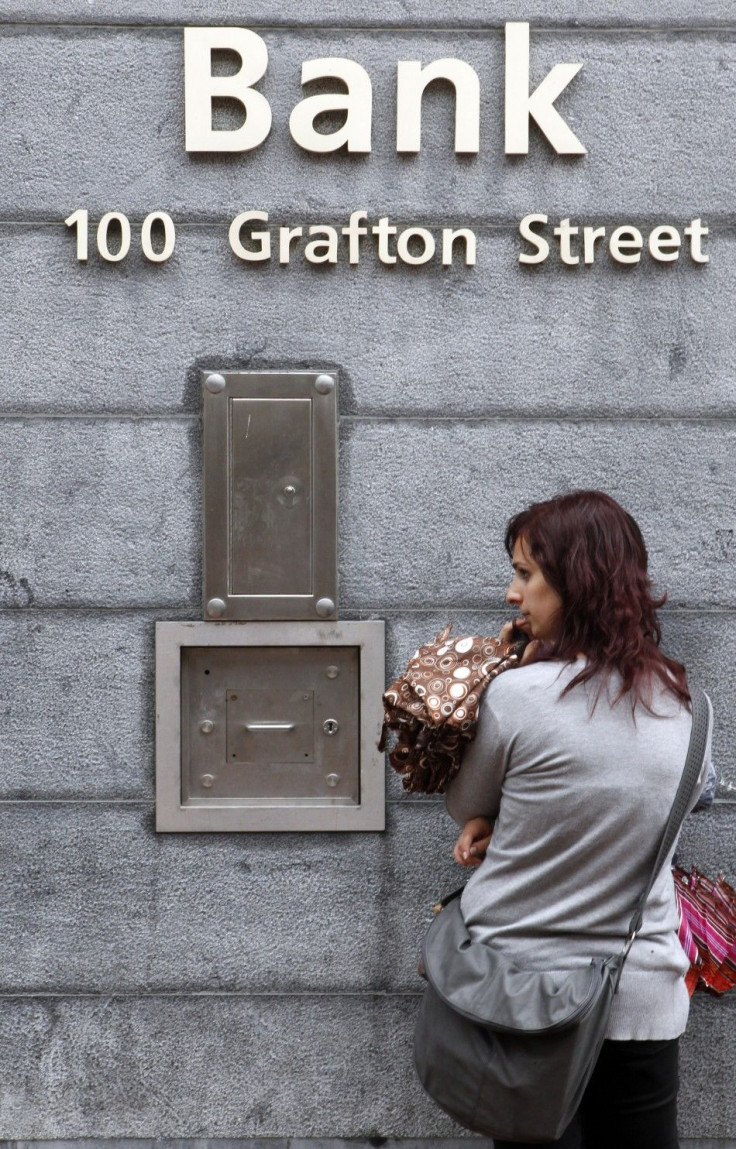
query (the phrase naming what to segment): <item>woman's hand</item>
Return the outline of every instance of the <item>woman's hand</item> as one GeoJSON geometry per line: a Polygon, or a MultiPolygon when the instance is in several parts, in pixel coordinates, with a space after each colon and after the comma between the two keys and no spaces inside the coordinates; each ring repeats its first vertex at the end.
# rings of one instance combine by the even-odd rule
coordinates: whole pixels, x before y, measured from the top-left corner
{"type": "Polygon", "coordinates": [[[453,855],[455,860],[460,864],[466,866],[476,866],[480,864],[484,857],[491,839],[493,825],[486,817],[475,817],[466,822],[454,848],[453,855]]]}
{"type": "MultiPolygon", "coordinates": [[[[536,660],[540,652],[542,644],[539,640],[534,639],[530,639],[523,652],[519,665],[525,665],[536,660]]],[[[499,636],[500,642],[507,643],[513,641],[513,632],[514,626],[519,627],[519,623],[524,621],[520,619],[507,623],[502,626],[499,636]]]]}

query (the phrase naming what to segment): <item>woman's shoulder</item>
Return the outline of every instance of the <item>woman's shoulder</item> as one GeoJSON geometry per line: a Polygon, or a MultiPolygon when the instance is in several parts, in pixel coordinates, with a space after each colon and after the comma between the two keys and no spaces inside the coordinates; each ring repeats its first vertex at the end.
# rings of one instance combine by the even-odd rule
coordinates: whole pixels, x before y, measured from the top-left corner
{"type": "Polygon", "coordinates": [[[531,694],[538,696],[553,690],[556,699],[566,684],[582,667],[583,662],[579,660],[572,663],[566,663],[559,661],[548,661],[538,662],[507,670],[492,681],[487,688],[482,702],[486,708],[496,710],[502,709],[507,702],[512,705],[531,694]]]}
{"type": "MultiPolygon", "coordinates": [[[[615,670],[607,676],[596,675],[568,693],[563,695],[565,688],[586,665],[585,656],[580,656],[571,663],[555,660],[540,661],[506,671],[490,683],[481,702],[482,708],[500,714],[521,704],[543,706],[564,702],[567,711],[584,709],[590,713],[614,712],[619,717],[626,715],[631,721],[631,706],[618,704],[621,679],[615,670]],[[608,706],[599,707],[592,704],[597,701],[608,702],[608,706]]],[[[653,680],[647,705],[636,703],[636,720],[676,719],[689,726],[692,720],[690,710],[658,680],[653,680]]]]}
{"type": "Polygon", "coordinates": [[[561,686],[582,669],[584,662],[582,658],[570,663],[556,660],[541,661],[510,669],[497,677],[490,684],[486,694],[493,692],[493,696],[498,698],[507,693],[512,694],[523,693],[541,686],[546,687],[550,684],[559,681],[561,686]]]}

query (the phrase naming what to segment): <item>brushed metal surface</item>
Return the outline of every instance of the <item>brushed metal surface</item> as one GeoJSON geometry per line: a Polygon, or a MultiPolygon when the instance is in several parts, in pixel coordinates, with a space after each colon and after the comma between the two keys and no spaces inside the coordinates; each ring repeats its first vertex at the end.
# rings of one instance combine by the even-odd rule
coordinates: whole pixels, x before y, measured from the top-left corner
{"type": "Polygon", "coordinates": [[[156,828],[161,831],[383,830],[385,823],[385,783],[383,755],[376,750],[382,719],[381,693],[384,685],[384,623],[374,620],[363,622],[161,622],[156,625],[157,729],[156,738],[156,828]]]}
{"type": "Polygon", "coordinates": [[[224,388],[214,392],[207,386],[211,373],[202,371],[204,447],[204,567],[203,594],[207,617],[238,619],[307,619],[335,617],[337,597],[337,426],[336,373],[245,371],[223,371],[224,388]],[[212,599],[226,604],[218,615],[207,608],[212,599]]]}
{"type": "Polygon", "coordinates": [[[182,805],[203,800],[202,774],[214,779],[207,786],[206,801],[237,798],[311,800],[325,796],[359,804],[359,651],[355,648],[283,647],[190,647],[182,650],[182,805]],[[325,668],[337,663],[342,671],[338,679],[328,679],[325,668]],[[211,721],[214,729],[206,739],[201,736],[202,722],[211,721]],[[327,775],[340,774],[340,786],[326,783],[327,775]]]}
{"type": "Polygon", "coordinates": [[[311,401],[307,399],[235,399],[230,404],[229,484],[230,512],[229,588],[231,596],[312,596],[312,464],[311,401]]]}

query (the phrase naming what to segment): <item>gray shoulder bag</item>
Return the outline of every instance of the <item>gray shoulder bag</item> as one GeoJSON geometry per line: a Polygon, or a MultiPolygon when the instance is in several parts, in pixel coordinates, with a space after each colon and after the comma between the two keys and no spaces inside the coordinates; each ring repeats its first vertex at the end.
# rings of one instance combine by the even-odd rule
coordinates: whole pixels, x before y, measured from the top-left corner
{"type": "Polygon", "coordinates": [[[428,980],[415,1031],[415,1062],[420,1081],[431,1098],[462,1126],[486,1136],[532,1143],[559,1139],[575,1114],[599,1054],[624,962],[640,929],[648,895],[678,835],[703,764],[712,717],[708,696],[698,689],[692,696],[692,728],[685,767],[647,884],[636,906],[622,951],[609,957],[592,959],[590,966],[568,971],[544,972],[520,969],[486,943],[473,943],[460,913],[460,889],[448,898],[424,938],[422,957],[428,980]]]}

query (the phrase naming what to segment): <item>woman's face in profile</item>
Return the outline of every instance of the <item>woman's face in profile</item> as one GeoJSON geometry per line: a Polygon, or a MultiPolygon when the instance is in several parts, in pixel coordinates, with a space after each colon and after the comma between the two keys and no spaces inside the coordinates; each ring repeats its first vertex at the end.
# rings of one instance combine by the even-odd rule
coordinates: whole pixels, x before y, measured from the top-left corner
{"type": "Polygon", "coordinates": [[[521,620],[517,621],[517,626],[534,639],[552,641],[557,639],[561,617],[562,599],[546,580],[541,569],[529,552],[523,539],[519,537],[514,544],[512,560],[514,573],[506,595],[507,602],[518,610],[521,620]]]}

